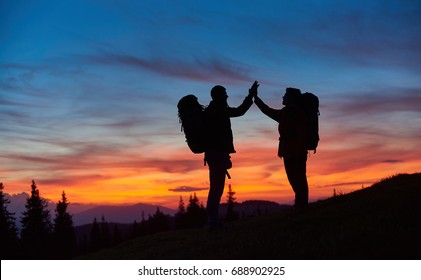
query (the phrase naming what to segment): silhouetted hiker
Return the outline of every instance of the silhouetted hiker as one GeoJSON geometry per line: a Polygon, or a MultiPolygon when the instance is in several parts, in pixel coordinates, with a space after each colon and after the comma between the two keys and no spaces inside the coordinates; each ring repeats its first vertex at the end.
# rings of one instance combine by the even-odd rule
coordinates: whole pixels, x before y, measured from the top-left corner
{"type": "MultiPolygon", "coordinates": [[[[209,167],[210,190],[208,195],[207,206],[209,229],[214,230],[221,226],[219,219],[219,210],[220,200],[224,191],[225,177],[228,173],[227,170],[231,168],[232,164],[230,158],[230,154],[236,152],[234,148],[232,131],[230,118],[244,115],[253,103],[251,92],[251,88],[248,95],[244,100],[241,105],[236,108],[229,107],[227,101],[228,96],[226,90],[223,86],[217,85],[212,88],[211,93],[212,100],[205,110],[205,117],[207,141],[205,153],[205,160],[209,167]]],[[[257,86],[257,83],[252,86],[257,86]]]]}
{"type": "Polygon", "coordinates": [[[306,175],[307,150],[306,145],[307,122],[305,113],[299,104],[301,93],[300,89],[292,88],[287,88],[282,103],[285,106],[281,109],[274,109],[265,104],[257,95],[257,88],[253,93],[255,103],[263,113],[279,123],[278,130],[280,134],[278,152],[278,156],[283,158],[285,170],[289,181],[295,193],[295,207],[306,207],[308,204],[308,185],[306,175]]]}

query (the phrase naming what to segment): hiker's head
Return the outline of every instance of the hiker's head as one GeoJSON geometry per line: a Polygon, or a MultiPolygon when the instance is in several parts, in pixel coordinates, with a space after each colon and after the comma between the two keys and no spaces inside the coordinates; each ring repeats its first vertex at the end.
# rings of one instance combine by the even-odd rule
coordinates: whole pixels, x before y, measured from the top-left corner
{"type": "Polygon", "coordinates": [[[217,101],[226,101],[228,97],[227,92],[226,94],[226,90],[223,86],[219,85],[215,85],[211,90],[211,94],[212,100],[217,101]]]}
{"type": "Polygon", "coordinates": [[[294,88],[288,87],[290,88],[286,88],[286,91],[283,97],[283,101],[282,104],[285,105],[290,105],[298,103],[301,93],[300,89],[294,88]]]}

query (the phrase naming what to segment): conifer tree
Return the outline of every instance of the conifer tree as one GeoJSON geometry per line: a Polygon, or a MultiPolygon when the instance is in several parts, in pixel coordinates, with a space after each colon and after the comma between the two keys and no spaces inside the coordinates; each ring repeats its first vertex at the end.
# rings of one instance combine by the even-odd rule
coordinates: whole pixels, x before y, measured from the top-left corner
{"type": "Polygon", "coordinates": [[[238,213],[234,211],[235,202],[236,198],[234,197],[235,193],[232,189],[231,184],[229,184],[229,189],[227,193],[227,209],[226,220],[228,221],[232,221],[238,219],[238,213]]]}
{"type": "Polygon", "coordinates": [[[142,211],[141,216],[141,221],[139,224],[135,219],[133,226],[133,237],[138,237],[146,235],[148,232],[148,228],[147,222],[145,218],[145,214],[144,211],[142,211]]]}
{"type": "Polygon", "coordinates": [[[140,236],[140,226],[135,219],[132,226],[132,237],[135,238],[139,236],[140,236]]]}
{"type": "Polygon", "coordinates": [[[61,259],[66,259],[70,258],[75,255],[76,242],[76,238],[75,231],[73,225],[73,220],[71,215],[67,212],[67,208],[69,204],[65,193],[63,190],[62,195],[62,200],[57,203],[55,212],[56,212],[53,231],[55,244],[54,248],[56,252],[56,256],[61,259]]]}
{"type": "Polygon", "coordinates": [[[189,203],[187,207],[187,211],[193,211],[191,210],[196,209],[200,208],[199,199],[197,197],[196,193],[192,194],[194,195],[190,194],[189,203]]]}
{"type": "Polygon", "coordinates": [[[147,221],[145,217],[145,213],[146,212],[142,211],[141,216],[141,221],[139,227],[139,236],[142,236],[147,234],[148,230],[148,225],[147,221]]]}
{"type": "Polygon", "coordinates": [[[181,215],[186,213],[185,205],[183,200],[181,195],[180,197],[178,209],[178,213],[181,214],[181,215]]]}
{"type": "Polygon", "coordinates": [[[17,231],[15,223],[15,219],[14,214],[9,212],[7,208],[10,201],[3,192],[4,186],[0,181],[0,239],[1,245],[0,256],[2,260],[9,258],[17,258],[17,231]]]}
{"type": "Polygon", "coordinates": [[[22,215],[21,222],[22,226],[21,233],[21,239],[24,253],[26,258],[33,259],[43,259],[51,257],[51,230],[52,228],[50,214],[49,210],[47,209],[48,205],[47,201],[41,197],[34,180],[33,179],[31,187],[31,195],[27,200],[25,206],[25,210],[22,215]]]}
{"type": "Polygon", "coordinates": [[[97,221],[96,216],[93,221],[92,227],[91,229],[89,243],[90,241],[90,249],[93,253],[101,248],[101,235],[100,228],[97,221]]]}
{"type": "Polygon", "coordinates": [[[182,198],[182,196],[180,196],[179,204],[177,213],[175,215],[175,225],[176,229],[181,229],[186,227],[187,226],[186,219],[186,210],[184,202],[182,198]]]}
{"type": "Polygon", "coordinates": [[[101,243],[101,249],[104,248],[106,248],[110,246],[112,241],[109,225],[104,216],[102,214],[100,227],[100,231],[101,239],[100,237],[101,243]]]}
{"type": "Polygon", "coordinates": [[[119,228],[117,224],[115,224],[114,227],[114,231],[112,241],[112,245],[114,246],[119,244],[123,241],[123,237],[122,236],[119,228]]]}
{"type": "Polygon", "coordinates": [[[186,218],[188,227],[198,227],[203,226],[206,222],[206,211],[202,204],[200,202],[195,193],[194,192],[194,196],[190,195],[189,203],[187,207],[186,218]]]}
{"type": "Polygon", "coordinates": [[[78,239],[77,250],[76,255],[84,255],[89,253],[90,251],[90,244],[89,239],[86,233],[82,235],[82,237],[78,239]]]}
{"type": "Polygon", "coordinates": [[[157,209],[155,213],[152,217],[149,218],[148,223],[148,228],[150,233],[155,233],[167,230],[171,229],[170,228],[169,221],[169,217],[162,212],[160,210],[158,206],[157,209]]]}

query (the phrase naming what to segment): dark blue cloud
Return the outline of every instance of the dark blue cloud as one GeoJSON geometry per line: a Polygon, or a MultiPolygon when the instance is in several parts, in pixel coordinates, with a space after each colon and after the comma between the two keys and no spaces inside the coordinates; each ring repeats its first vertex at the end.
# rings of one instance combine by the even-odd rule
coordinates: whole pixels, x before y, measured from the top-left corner
{"type": "Polygon", "coordinates": [[[331,107],[332,109],[336,109],[336,113],[350,116],[354,116],[361,114],[371,114],[371,116],[388,114],[389,115],[394,112],[412,112],[417,114],[421,114],[420,110],[421,106],[421,88],[402,88],[398,87],[390,88],[383,88],[379,87],[377,90],[367,91],[360,90],[355,92],[351,92],[343,93],[335,97],[331,96],[330,99],[324,101],[324,102],[328,108],[330,104],[334,104],[335,108],[331,107]]]}
{"type": "Polygon", "coordinates": [[[165,76],[180,78],[190,80],[210,82],[222,78],[233,81],[251,81],[252,79],[249,75],[251,69],[240,63],[235,61],[223,61],[220,59],[208,59],[200,58],[189,61],[172,58],[166,59],[160,58],[158,59],[144,58],[134,55],[130,55],[113,53],[100,53],[102,54],[86,55],[81,56],[82,60],[94,63],[111,66],[120,66],[131,67],[135,69],[150,71],[165,76]]]}

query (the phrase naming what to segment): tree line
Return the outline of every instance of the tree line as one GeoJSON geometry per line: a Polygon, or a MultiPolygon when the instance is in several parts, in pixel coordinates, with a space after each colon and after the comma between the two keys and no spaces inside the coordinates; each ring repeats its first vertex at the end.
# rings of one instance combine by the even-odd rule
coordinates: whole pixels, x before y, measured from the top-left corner
{"type": "Polygon", "coordinates": [[[15,222],[14,213],[10,213],[7,208],[10,201],[3,192],[4,187],[3,183],[0,183],[0,227],[2,247],[1,253],[1,259],[67,259],[74,256],[76,245],[76,237],[73,224],[72,216],[68,213],[67,208],[69,204],[65,192],[63,191],[61,200],[56,205],[54,220],[52,222],[50,211],[47,209],[48,205],[47,201],[41,197],[34,179],[31,186],[31,195],[26,201],[25,208],[21,218],[21,229],[19,235],[15,222]]]}
{"type": "MultiPolygon", "coordinates": [[[[62,192],[61,198],[56,205],[54,218],[53,220],[46,200],[40,196],[39,190],[34,180],[32,180],[30,197],[26,199],[25,208],[20,220],[22,228],[18,231],[14,214],[8,211],[9,200],[3,191],[5,186],[0,182],[0,239],[2,243],[0,254],[1,259],[70,259],[116,245],[127,240],[163,231],[202,227],[206,224],[207,218],[206,209],[197,197],[195,193],[190,195],[187,206],[180,195],[178,209],[174,216],[167,215],[160,211],[159,206],[153,215],[145,216],[144,212],[141,213],[141,218],[139,222],[135,220],[129,228],[115,223],[108,223],[103,215],[99,221],[95,217],[86,234],[78,237],[73,222],[72,216],[68,211],[69,204],[65,191],[62,192]]],[[[238,218],[238,214],[234,210],[235,194],[230,185],[227,194],[227,212],[225,217],[228,222],[238,218]]]]}

